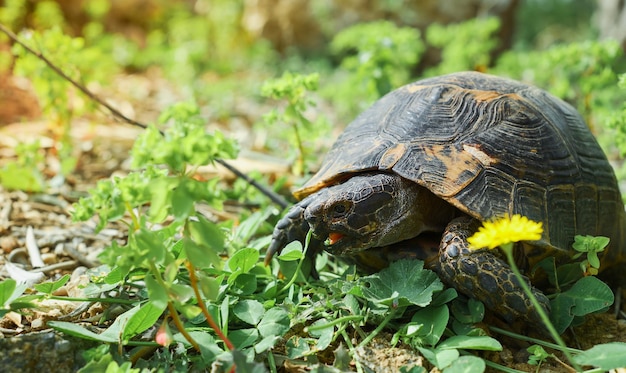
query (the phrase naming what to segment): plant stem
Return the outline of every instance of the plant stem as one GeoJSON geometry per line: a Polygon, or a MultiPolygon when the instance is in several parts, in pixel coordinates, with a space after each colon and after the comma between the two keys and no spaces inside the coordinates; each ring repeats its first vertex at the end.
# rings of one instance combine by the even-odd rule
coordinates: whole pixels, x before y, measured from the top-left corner
{"type": "Polygon", "coordinates": [[[196,351],[200,352],[200,346],[186,330],[172,302],[168,302],[167,307],[173,322],[178,330],[193,347],[196,351]]]}
{"type": "Polygon", "coordinates": [[[293,124],[294,134],[295,132],[296,141],[298,149],[297,164],[298,173],[300,176],[304,175],[304,145],[303,145],[299,131],[298,124],[294,122],[293,124]]]}
{"type": "Polygon", "coordinates": [[[517,278],[523,290],[529,297],[537,312],[543,321],[545,326],[548,330],[554,340],[559,346],[561,350],[568,360],[577,371],[581,371],[581,367],[573,360],[573,357],[563,340],[560,336],[551,322],[549,317],[532,292],[528,284],[523,277],[516,264],[513,255],[513,243],[502,245],[502,249],[505,253],[511,269],[517,278]]]}
{"type": "Polygon", "coordinates": [[[220,328],[216,323],[211,315],[208,311],[200,293],[197,282],[197,278],[195,274],[195,268],[191,262],[186,261],[186,266],[189,272],[191,287],[193,288],[197,301],[198,306],[201,308],[202,312],[210,326],[216,333],[221,340],[225,343],[226,347],[230,350],[234,350],[235,348],[231,341],[224,334],[220,328]]]}
{"type": "MultiPolygon", "coordinates": [[[[312,236],[312,232],[313,231],[309,230],[306,237],[303,251],[303,255],[302,259],[298,263],[298,264],[294,273],[287,284],[281,288],[278,292],[278,294],[281,294],[289,289],[295,282],[297,278],[301,271],[301,268],[305,259],[308,248],[312,236]]],[[[312,265],[315,266],[315,261],[313,261],[312,265]]]]}
{"type": "Polygon", "coordinates": [[[390,311],[382,322],[378,325],[376,329],[369,334],[364,340],[359,343],[358,347],[362,347],[368,344],[375,336],[381,332],[384,327],[389,323],[395,314],[395,309],[390,309],[390,311]]]}
{"type": "Polygon", "coordinates": [[[268,351],[268,356],[267,354],[269,368],[271,373],[277,373],[276,364],[272,350],[268,351]]]}
{"type": "Polygon", "coordinates": [[[353,357],[354,362],[357,373],[363,373],[363,369],[360,363],[359,359],[356,358],[356,351],[354,346],[352,343],[350,338],[345,330],[343,330],[341,334],[345,341],[348,348],[348,349],[353,357]]]}
{"type": "Polygon", "coordinates": [[[353,321],[360,321],[364,319],[364,317],[362,316],[355,315],[351,316],[346,316],[335,319],[334,320],[324,324],[307,326],[304,331],[306,332],[311,331],[323,330],[324,329],[340,324],[344,322],[353,321]]]}
{"type": "MultiPolygon", "coordinates": [[[[503,329],[493,326],[489,326],[489,329],[497,333],[517,339],[550,348],[554,349],[558,349],[562,348],[560,345],[534,338],[522,335],[503,329]]],[[[574,354],[582,352],[580,350],[568,347],[567,346],[567,350],[574,354]]]]}

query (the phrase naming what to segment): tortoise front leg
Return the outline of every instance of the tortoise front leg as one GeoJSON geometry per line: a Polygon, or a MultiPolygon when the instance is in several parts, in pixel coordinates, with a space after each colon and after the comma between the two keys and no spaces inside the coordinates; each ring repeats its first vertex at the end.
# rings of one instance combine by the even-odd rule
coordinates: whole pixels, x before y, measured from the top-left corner
{"type": "MultiPolygon", "coordinates": [[[[270,245],[266,253],[265,260],[265,264],[268,265],[275,254],[279,254],[286,245],[293,241],[300,241],[304,247],[307,234],[310,228],[310,226],[304,218],[304,213],[311,199],[307,198],[290,208],[283,218],[281,218],[275,227],[270,245]]],[[[323,249],[323,243],[312,235],[306,255],[306,256],[312,260],[312,267],[311,274],[314,278],[318,277],[315,267],[315,258],[323,249]]]]}
{"type": "MultiPolygon", "coordinates": [[[[479,222],[468,217],[462,217],[453,220],[447,227],[443,235],[439,251],[439,271],[443,280],[465,295],[482,301],[488,309],[490,309],[510,322],[516,319],[523,319],[535,325],[544,325],[530,299],[523,290],[518,280],[507,263],[488,249],[470,250],[467,240],[478,228],[479,222]]],[[[523,279],[529,283],[534,295],[548,313],[550,309],[550,304],[548,299],[542,292],[531,285],[527,278],[523,279]]]]}

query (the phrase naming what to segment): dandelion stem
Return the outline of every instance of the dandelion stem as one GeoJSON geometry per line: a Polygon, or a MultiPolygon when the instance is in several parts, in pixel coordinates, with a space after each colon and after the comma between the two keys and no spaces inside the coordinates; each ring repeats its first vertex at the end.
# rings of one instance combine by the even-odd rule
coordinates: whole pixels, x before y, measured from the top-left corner
{"type": "Polygon", "coordinates": [[[516,264],[513,255],[513,243],[511,242],[500,246],[507,256],[507,260],[511,269],[517,278],[523,290],[529,297],[537,312],[543,321],[545,326],[548,330],[555,342],[560,346],[563,353],[576,370],[577,371],[581,371],[581,367],[575,362],[569,350],[550,320],[549,317],[532,292],[528,284],[523,277],[516,264]]]}

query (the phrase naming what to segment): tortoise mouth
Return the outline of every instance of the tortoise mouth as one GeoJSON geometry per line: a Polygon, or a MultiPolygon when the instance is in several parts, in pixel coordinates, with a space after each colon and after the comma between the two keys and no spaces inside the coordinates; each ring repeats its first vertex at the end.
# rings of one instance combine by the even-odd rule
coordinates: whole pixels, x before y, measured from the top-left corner
{"type": "Polygon", "coordinates": [[[353,254],[368,249],[361,241],[356,238],[345,233],[340,232],[336,231],[331,231],[328,235],[324,241],[325,250],[329,253],[333,255],[344,256],[353,254]]]}
{"type": "Polygon", "coordinates": [[[338,232],[330,232],[324,243],[325,246],[330,247],[336,244],[340,241],[346,237],[345,234],[338,232]]]}

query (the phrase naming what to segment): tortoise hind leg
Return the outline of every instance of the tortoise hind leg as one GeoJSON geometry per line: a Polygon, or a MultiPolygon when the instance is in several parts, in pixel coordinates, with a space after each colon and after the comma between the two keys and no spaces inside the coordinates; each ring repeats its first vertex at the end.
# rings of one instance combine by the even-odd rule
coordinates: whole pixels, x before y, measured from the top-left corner
{"type": "MultiPolygon", "coordinates": [[[[543,326],[542,320],[507,263],[489,250],[470,250],[467,240],[478,228],[479,222],[468,217],[462,217],[453,220],[447,227],[444,233],[440,244],[438,265],[440,274],[443,280],[463,294],[482,301],[486,307],[510,322],[516,319],[523,319],[535,325],[543,326]]],[[[548,298],[539,290],[531,286],[528,279],[524,278],[529,284],[534,295],[547,312],[551,308],[548,298]]]]}

